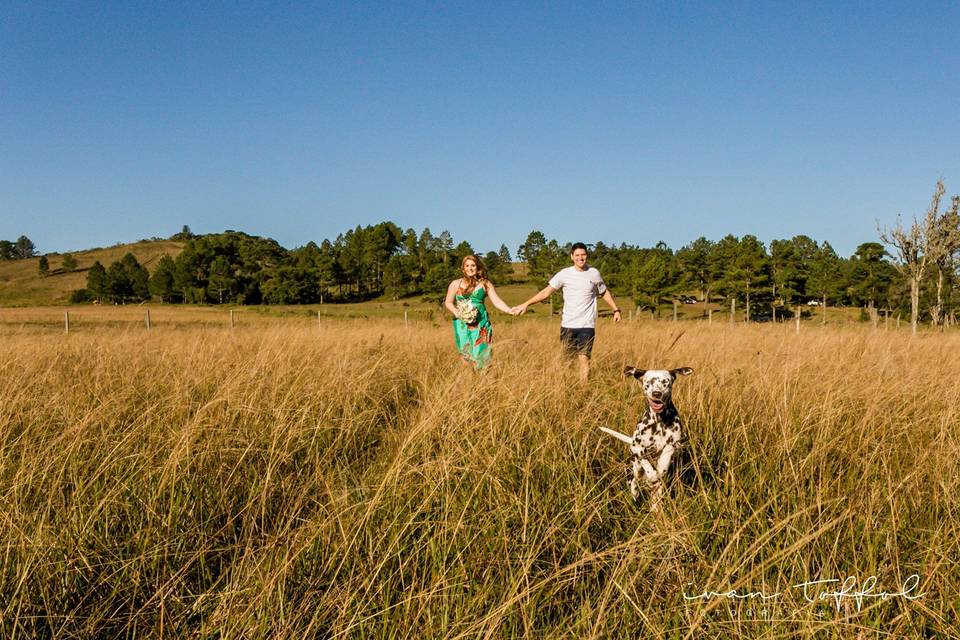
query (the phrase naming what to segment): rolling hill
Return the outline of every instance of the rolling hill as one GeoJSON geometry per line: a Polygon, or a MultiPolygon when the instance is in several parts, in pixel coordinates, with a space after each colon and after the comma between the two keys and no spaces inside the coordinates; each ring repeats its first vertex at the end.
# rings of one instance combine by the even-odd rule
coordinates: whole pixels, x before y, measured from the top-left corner
{"type": "Polygon", "coordinates": [[[139,262],[152,271],[154,263],[164,254],[174,257],[180,253],[185,243],[180,241],[156,240],[72,252],[79,266],[71,271],[64,270],[62,266],[65,254],[48,254],[49,272],[47,276],[39,276],[39,257],[35,258],[0,262],[0,306],[37,306],[67,304],[72,291],[85,287],[88,269],[97,261],[107,267],[113,262],[120,259],[128,252],[133,254],[139,262]]]}

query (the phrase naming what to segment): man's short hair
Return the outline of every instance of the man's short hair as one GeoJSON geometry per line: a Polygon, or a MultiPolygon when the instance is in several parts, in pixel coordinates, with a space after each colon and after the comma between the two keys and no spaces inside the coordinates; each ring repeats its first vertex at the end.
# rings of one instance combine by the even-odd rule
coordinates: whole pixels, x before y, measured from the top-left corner
{"type": "Polygon", "coordinates": [[[572,245],[570,251],[571,256],[577,249],[582,249],[586,252],[588,252],[587,248],[585,244],[581,242],[577,242],[572,245]]]}

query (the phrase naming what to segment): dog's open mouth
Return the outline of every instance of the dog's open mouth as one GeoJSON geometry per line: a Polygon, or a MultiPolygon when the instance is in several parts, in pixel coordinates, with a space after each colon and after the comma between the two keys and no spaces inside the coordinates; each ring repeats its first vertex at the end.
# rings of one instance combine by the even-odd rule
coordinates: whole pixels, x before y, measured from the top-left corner
{"type": "Polygon", "coordinates": [[[651,398],[647,398],[650,407],[653,412],[660,413],[664,409],[665,403],[661,400],[651,398]]]}

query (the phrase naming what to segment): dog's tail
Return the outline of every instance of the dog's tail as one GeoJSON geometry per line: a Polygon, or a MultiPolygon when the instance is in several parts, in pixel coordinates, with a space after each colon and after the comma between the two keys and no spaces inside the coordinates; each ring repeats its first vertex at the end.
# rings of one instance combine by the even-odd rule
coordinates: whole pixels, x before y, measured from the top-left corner
{"type": "Polygon", "coordinates": [[[605,427],[600,427],[600,430],[607,434],[612,436],[628,445],[633,445],[633,439],[629,436],[609,428],[605,427]]]}

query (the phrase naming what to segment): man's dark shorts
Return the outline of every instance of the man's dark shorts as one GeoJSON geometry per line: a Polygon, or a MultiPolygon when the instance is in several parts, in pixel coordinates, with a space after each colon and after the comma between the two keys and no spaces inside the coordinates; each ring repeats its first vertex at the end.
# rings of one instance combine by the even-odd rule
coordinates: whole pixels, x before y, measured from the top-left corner
{"type": "Polygon", "coordinates": [[[561,327],[560,333],[560,337],[565,356],[571,357],[575,355],[584,355],[589,358],[591,356],[595,335],[595,328],[571,328],[561,327]]]}

